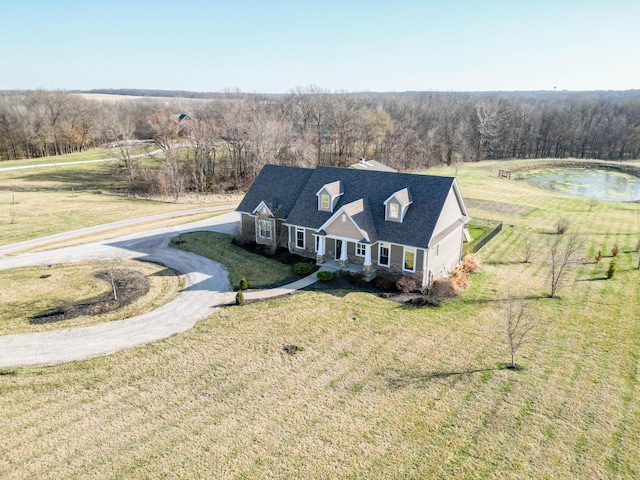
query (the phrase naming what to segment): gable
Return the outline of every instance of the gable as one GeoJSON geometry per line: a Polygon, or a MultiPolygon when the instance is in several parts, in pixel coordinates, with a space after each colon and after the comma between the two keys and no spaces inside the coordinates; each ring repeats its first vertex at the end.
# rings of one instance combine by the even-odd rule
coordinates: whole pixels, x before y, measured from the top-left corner
{"type": "Polygon", "coordinates": [[[446,198],[434,230],[434,236],[435,236],[442,232],[453,224],[466,216],[466,212],[463,210],[464,206],[459,201],[454,188],[453,185],[446,198]]]}
{"type": "Polygon", "coordinates": [[[324,230],[327,234],[332,235],[349,238],[354,240],[361,241],[365,240],[361,231],[350,217],[345,212],[340,212],[332,222],[325,226],[324,230]]]}

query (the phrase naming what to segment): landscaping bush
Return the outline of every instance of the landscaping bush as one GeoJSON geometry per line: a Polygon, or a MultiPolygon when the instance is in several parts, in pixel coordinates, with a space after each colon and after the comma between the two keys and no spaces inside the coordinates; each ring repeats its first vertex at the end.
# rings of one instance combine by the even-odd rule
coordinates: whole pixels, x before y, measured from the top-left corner
{"type": "Polygon", "coordinates": [[[396,281],[394,277],[390,273],[384,272],[378,272],[374,280],[374,285],[379,289],[385,291],[392,291],[396,290],[396,281]]]}
{"type": "Polygon", "coordinates": [[[246,290],[249,288],[249,284],[247,279],[244,277],[242,277],[239,283],[239,291],[246,290]]]}
{"type": "Polygon", "coordinates": [[[312,271],[313,267],[310,263],[304,262],[299,262],[294,265],[293,270],[294,274],[299,275],[307,275],[312,271]]]}
{"type": "Polygon", "coordinates": [[[396,288],[403,293],[408,293],[415,290],[417,286],[415,280],[407,276],[403,276],[398,279],[396,283],[396,288]]]}
{"type": "Polygon", "coordinates": [[[364,275],[361,273],[353,273],[348,276],[348,278],[349,282],[353,285],[357,287],[361,287],[365,285],[364,275]]]}
{"type": "Polygon", "coordinates": [[[242,290],[239,290],[236,295],[235,300],[236,305],[241,305],[245,303],[244,296],[242,290]]]}
{"type": "Polygon", "coordinates": [[[602,258],[602,254],[601,250],[599,250],[597,256],[595,258],[597,264],[599,264],[601,262],[602,258]]]}
{"type": "Polygon", "coordinates": [[[468,254],[463,257],[462,262],[462,267],[463,271],[467,274],[474,274],[479,272],[481,263],[479,259],[476,255],[472,254],[468,254]]]}
{"type": "Polygon", "coordinates": [[[428,292],[428,297],[434,300],[452,297],[456,295],[452,278],[448,277],[449,278],[438,278],[432,283],[430,288],[428,292]]]}
{"type": "Polygon", "coordinates": [[[334,277],[334,273],[330,271],[319,271],[317,274],[318,279],[321,281],[326,282],[331,281],[334,277]]]}

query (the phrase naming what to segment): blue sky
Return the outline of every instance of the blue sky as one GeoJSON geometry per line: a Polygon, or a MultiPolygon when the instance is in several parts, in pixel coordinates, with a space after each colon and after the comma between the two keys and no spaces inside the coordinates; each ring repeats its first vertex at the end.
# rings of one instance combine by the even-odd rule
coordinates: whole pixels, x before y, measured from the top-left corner
{"type": "Polygon", "coordinates": [[[298,86],[317,85],[327,90],[364,91],[389,91],[590,90],[640,89],[640,0],[489,0],[359,1],[141,0],[0,0],[0,89],[37,89],[143,88],[218,91],[230,88],[249,92],[282,93],[298,86]]]}

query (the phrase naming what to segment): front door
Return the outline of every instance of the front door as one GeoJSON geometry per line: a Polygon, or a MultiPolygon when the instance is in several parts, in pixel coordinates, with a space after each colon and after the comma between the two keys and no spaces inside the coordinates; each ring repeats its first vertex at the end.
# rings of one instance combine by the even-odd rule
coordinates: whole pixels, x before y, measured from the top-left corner
{"type": "Polygon", "coordinates": [[[335,257],[336,261],[340,259],[343,245],[342,246],[343,242],[344,241],[336,239],[335,257]]]}

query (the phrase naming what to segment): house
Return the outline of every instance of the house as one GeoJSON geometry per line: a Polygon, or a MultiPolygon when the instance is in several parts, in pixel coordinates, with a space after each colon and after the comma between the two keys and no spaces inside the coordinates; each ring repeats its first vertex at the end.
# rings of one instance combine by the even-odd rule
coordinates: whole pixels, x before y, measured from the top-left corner
{"type": "Polygon", "coordinates": [[[344,269],[360,268],[366,277],[371,278],[381,272],[387,272],[398,278],[404,275],[413,278],[420,287],[428,287],[435,278],[446,275],[461,262],[464,226],[470,220],[455,178],[379,171],[319,166],[313,169],[273,165],[265,165],[237,209],[241,216],[242,234],[244,238],[273,248],[283,247],[296,254],[315,259],[317,263],[332,262],[344,269]]]}
{"type": "Polygon", "coordinates": [[[353,164],[348,167],[354,169],[359,169],[372,171],[373,170],[378,171],[397,172],[397,170],[382,163],[375,160],[365,160],[364,158],[360,158],[358,163],[353,164]]]}

